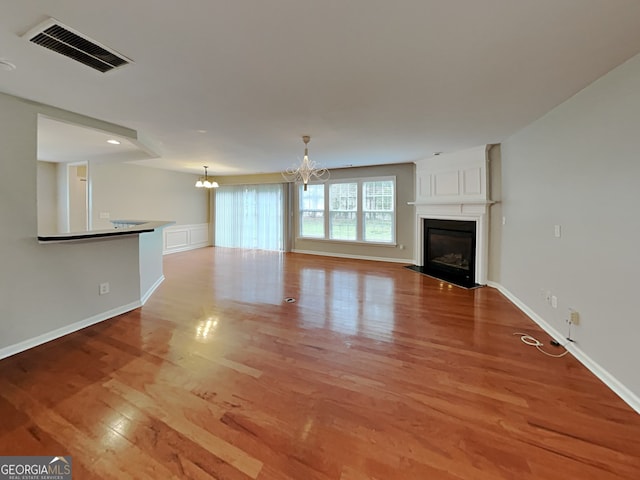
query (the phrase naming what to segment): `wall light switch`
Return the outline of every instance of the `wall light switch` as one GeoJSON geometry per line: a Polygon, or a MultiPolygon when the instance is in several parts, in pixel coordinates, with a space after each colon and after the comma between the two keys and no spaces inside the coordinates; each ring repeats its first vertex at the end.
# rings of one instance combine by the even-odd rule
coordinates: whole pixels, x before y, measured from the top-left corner
{"type": "Polygon", "coordinates": [[[560,238],[561,236],[561,225],[554,225],[554,235],[556,238],[560,238]]]}
{"type": "Polygon", "coordinates": [[[506,225],[506,218],[504,215],[502,218],[502,225],[506,225]]]}

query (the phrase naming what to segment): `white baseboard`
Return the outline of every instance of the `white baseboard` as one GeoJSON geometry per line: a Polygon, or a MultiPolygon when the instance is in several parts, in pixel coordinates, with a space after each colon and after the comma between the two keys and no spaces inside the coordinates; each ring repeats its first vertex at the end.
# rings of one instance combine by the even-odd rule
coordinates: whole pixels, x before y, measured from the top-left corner
{"type": "Polygon", "coordinates": [[[200,244],[194,244],[177,248],[173,248],[169,250],[163,250],[163,256],[165,255],[169,255],[175,253],[183,252],[197,249],[202,248],[209,247],[212,245],[209,243],[204,243],[200,244]]]}
{"type": "Polygon", "coordinates": [[[138,308],[144,305],[153,293],[165,279],[163,274],[147,291],[139,300],[95,315],[88,318],[43,334],[33,338],[0,349],[0,360],[56,339],[79,330],[138,308]]]}
{"type": "MultiPolygon", "coordinates": [[[[633,409],[640,414],[640,397],[630,390],[613,375],[591,358],[581,349],[576,344],[570,343],[565,348],[580,362],[606,385],[633,409]]],[[[488,282],[488,286],[495,288],[499,291],[546,332],[556,340],[564,344],[566,341],[565,337],[506,288],[500,284],[495,282],[488,282]]]]}
{"type": "Polygon", "coordinates": [[[142,296],[140,301],[141,305],[144,305],[153,293],[160,285],[165,279],[164,275],[162,275],[147,291],[143,296],[142,296]]]}
{"type": "Polygon", "coordinates": [[[333,257],[354,259],[387,262],[399,263],[406,264],[413,264],[413,259],[404,259],[381,257],[377,257],[347,254],[324,252],[293,249],[292,252],[295,253],[323,256],[333,257]]]}
{"type": "Polygon", "coordinates": [[[142,302],[136,301],[129,304],[121,306],[62,327],[15,344],[0,349],[0,359],[8,357],[56,339],[79,330],[140,307],[142,302]]]}

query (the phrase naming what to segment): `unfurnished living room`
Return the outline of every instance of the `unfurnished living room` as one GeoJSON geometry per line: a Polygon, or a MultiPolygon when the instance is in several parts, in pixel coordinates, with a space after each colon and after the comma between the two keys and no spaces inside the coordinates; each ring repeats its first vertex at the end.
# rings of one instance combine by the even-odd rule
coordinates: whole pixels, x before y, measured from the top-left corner
{"type": "Polygon", "coordinates": [[[607,480],[640,478],[640,318],[637,308],[640,224],[640,3],[636,0],[218,0],[0,1],[0,479],[461,480],[607,480]]]}

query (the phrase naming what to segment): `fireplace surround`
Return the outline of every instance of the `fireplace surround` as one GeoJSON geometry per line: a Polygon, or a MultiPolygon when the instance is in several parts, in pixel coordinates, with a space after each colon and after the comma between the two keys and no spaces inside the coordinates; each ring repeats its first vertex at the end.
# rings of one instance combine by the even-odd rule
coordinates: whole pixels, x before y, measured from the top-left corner
{"type": "Polygon", "coordinates": [[[482,146],[459,152],[416,161],[416,201],[412,202],[415,207],[415,264],[418,270],[441,279],[466,286],[486,285],[487,281],[488,263],[488,226],[489,208],[491,204],[488,179],[488,146],[482,146]],[[465,258],[462,252],[443,252],[439,250],[443,236],[449,238],[457,248],[464,244],[467,247],[473,247],[474,252],[465,258]],[[432,228],[437,237],[429,239],[429,233],[432,228]],[[458,274],[462,274],[462,278],[455,278],[458,274]],[[436,259],[430,258],[432,252],[436,259]]]}

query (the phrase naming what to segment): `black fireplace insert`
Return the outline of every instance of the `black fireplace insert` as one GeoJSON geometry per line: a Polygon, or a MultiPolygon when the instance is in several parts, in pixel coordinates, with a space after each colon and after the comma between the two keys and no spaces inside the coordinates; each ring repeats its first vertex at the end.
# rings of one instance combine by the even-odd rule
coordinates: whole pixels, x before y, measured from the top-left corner
{"type": "Polygon", "coordinates": [[[422,271],[427,274],[468,288],[476,286],[475,274],[476,252],[476,222],[470,221],[423,219],[423,226],[424,250],[422,271]]]}

